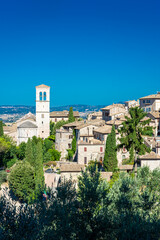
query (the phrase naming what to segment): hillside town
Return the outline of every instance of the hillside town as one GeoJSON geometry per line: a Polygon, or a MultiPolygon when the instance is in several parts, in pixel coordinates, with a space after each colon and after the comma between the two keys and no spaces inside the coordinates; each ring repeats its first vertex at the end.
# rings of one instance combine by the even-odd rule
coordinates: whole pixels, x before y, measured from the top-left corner
{"type": "MultiPolygon", "coordinates": [[[[120,130],[127,118],[130,118],[129,110],[136,107],[143,109],[146,115],[141,121],[141,122],[149,120],[149,124],[147,124],[153,128],[153,136],[143,136],[144,143],[151,151],[142,155],[138,155],[137,164],[125,164],[130,156],[129,150],[124,147],[117,149],[116,153],[117,161],[117,167],[122,171],[129,172],[138,167],[148,166],[152,170],[153,170],[160,166],[160,93],[154,94],[139,98],[141,99],[127,101],[123,104],[114,104],[104,107],[98,112],[94,112],[89,114],[87,119],[80,119],[79,112],[73,112],[73,121],[68,122],[69,116],[69,111],[58,111],[50,112],[50,87],[43,84],[36,87],[36,116],[30,112],[12,124],[6,124],[3,128],[4,134],[12,138],[16,142],[17,146],[24,142],[26,143],[35,136],[44,140],[50,136],[50,125],[53,124],[62,123],[59,128],[56,129],[55,136],[55,148],[60,154],[60,158],[54,160],[57,160],[57,165],[60,171],[60,175],[55,174],[45,173],[45,181],[47,186],[56,186],[60,176],[68,179],[72,176],[76,182],[82,170],[91,162],[96,161],[100,164],[102,171],[101,173],[104,178],[110,180],[112,176],[112,172],[106,172],[103,167],[107,138],[111,133],[113,126],[115,127],[116,145],[120,145],[120,137],[121,135],[120,130]],[[75,149],[72,153],[72,143],[75,136],[76,145],[75,149]]],[[[50,168],[54,165],[50,164],[50,168]]]]}

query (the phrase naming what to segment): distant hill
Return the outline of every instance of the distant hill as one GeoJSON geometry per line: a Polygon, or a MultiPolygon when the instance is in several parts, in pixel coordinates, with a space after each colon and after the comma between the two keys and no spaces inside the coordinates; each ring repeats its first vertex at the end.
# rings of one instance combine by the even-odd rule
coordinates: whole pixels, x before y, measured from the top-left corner
{"type": "MultiPolygon", "coordinates": [[[[3,105],[1,106],[0,107],[0,119],[1,119],[5,122],[13,122],[29,112],[33,112],[31,113],[35,114],[35,106],[31,106],[15,105],[3,105]]],[[[53,111],[57,111],[70,110],[68,109],[72,106],[74,111],[78,111],[82,113],[87,113],[81,115],[84,117],[89,113],[94,111],[98,111],[106,105],[88,105],[78,104],[76,105],[69,105],[65,106],[51,107],[50,109],[51,113],[53,111]]]]}

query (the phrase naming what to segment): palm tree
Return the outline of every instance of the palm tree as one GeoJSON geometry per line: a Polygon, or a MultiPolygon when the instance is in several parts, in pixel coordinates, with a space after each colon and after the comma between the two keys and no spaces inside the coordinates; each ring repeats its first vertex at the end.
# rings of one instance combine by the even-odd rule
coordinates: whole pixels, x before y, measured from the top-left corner
{"type": "Polygon", "coordinates": [[[130,153],[130,161],[134,161],[136,156],[136,154],[141,155],[147,153],[145,152],[150,152],[150,148],[147,147],[144,143],[143,135],[153,136],[153,129],[149,124],[151,120],[152,119],[147,119],[146,116],[147,115],[142,109],[138,107],[133,107],[135,108],[130,108],[129,111],[130,117],[125,117],[126,119],[127,120],[122,123],[122,127],[118,130],[119,132],[121,137],[119,139],[120,143],[117,148],[121,148],[125,147],[130,153]]]}

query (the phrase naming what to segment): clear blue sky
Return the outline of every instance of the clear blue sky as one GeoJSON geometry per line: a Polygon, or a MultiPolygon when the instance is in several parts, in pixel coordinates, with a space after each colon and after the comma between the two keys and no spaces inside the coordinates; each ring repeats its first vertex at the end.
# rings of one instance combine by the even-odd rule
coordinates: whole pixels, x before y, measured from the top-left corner
{"type": "Polygon", "coordinates": [[[51,106],[71,104],[107,104],[120,101],[134,99],[160,91],[160,1],[150,0],[102,0],[49,0],[22,0],[5,0],[0,2],[0,93],[0,105],[10,105],[14,104],[29,105],[35,105],[35,86],[43,83],[47,85],[51,86],[51,106]]]}

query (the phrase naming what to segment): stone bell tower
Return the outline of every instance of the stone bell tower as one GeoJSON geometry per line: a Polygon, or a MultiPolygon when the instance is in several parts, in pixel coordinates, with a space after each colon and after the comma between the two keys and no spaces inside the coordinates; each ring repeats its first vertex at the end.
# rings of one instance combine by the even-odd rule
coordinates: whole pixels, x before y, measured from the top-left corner
{"type": "Polygon", "coordinates": [[[36,121],[38,128],[38,137],[42,138],[43,139],[47,138],[50,134],[50,87],[43,84],[42,85],[36,86],[36,121]]]}

